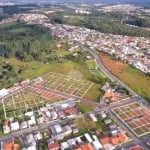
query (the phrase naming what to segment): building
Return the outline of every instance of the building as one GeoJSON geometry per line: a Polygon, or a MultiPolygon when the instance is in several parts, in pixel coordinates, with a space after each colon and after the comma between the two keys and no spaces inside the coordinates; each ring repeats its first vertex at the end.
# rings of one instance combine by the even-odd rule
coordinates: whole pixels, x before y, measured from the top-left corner
{"type": "Polygon", "coordinates": [[[97,122],[98,121],[94,113],[90,113],[89,115],[90,119],[94,122],[97,122]]]}
{"type": "Polygon", "coordinates": [[[11,131],[18,131],[20,129],[19,124],[19,122],[17,121],[13,122],[10,122],[11,131]]]}
{"type": "Polygon", "coordinates": [[[7,95],[8,93],[9,95],[9,90],[5,89],[1,89],[0,92],[0,98],[1,98],[7,95]]]}
{"type": "Polygon", "coordinates": [[[91,146],[93,145],[89,143],[85,143],[80,146],[82,150],[95,150],[93,146],[91,146]]]}
{"type": "Polygon", "coordinates": [[[28,120],[28,125],[30,126],[36,124],[35,116],[31,116],[30,120],[28,120]]]}
{"type": "Polygon", "coordinates": [[[92,146],[93,145],[95,150],[99,150],[103,149],[103,147],[101,143],[97,140],[96,140],[92,142],[92,146]]]}
{"type": "Polygon", "coordinates": [[[26,136],[26,140],[25,143],[29,146],[36,146],[36,142],[34,138],[33,134],[29,134],[26,136]]]}
{"type": "Polygon", "coordinates": [[[6,119],[3,123],[3,130],[4,134],[6,134],[10,132],[10,130],[9,121],[7,120],[6,119]]]}
{"type": "Polygon", "coordinates": [[[38,131],[38,132],[34,134],[34,139],[37,141],[41,140],[43,138],[41,133],[38,131]]]}
{"type": "Polygon", "coordinates": [[[48,146],[49,150],[59,150],[60,149],[60,145],[56,142],[54,143],[49,143],[48,146]]]}
{"type": "Polygon", "coordinates": [[[24,129],[28,128],[28,124],[27,121],[25,121],[20,124],[20,129],[24,129]]]}
{"type": "Polygon", "coordinates": [[[62,127],[58,124],[51,126],[50,129],[52,134],[52,138],[57,139],[55,140],[60,140],[64,138],[65,135],[64,134],[62,127]]]}
{"type": "Polygon", "coordinates": [[[15,150],[19,150],[19,144],[15,144],[14,141],[15,140],[11,140],[3,143],[1,143],[2,150],[13,150],[11,149],[15,150]]]}
{"type": "Polygon", "coordinates": [[[105,119],[104,122],[107,126],[109,124],[113,122],[112,121],[111,119],[105,119]]]}
{"type": "Polygon", "coordinates": [[[69,144],[67,142],[63,142],[62,144],[61,142],[61,150],[64,150],[69,149],[69,144]]]}

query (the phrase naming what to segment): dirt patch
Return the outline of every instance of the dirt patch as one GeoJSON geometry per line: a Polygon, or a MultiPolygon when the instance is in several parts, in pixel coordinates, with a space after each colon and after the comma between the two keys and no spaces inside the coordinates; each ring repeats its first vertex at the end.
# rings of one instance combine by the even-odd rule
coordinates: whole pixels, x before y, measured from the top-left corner
{"type": "Polygon", "coordinates": [[[104,54],[100,54],[99,56],[106,67],[107,68],[114,73],[121,73],[127,68],[127,64],[123,63],[123,62],[111,59],[108,55],[104,54]]]}

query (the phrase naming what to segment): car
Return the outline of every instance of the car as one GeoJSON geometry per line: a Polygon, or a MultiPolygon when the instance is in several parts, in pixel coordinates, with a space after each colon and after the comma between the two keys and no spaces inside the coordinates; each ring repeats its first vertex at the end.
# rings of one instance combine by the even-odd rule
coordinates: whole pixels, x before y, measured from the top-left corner
{"type": "Polygon", "coordinates": [[[148,141],[147,140],[146,145],[150,147],[150,141],[148,141]]]}

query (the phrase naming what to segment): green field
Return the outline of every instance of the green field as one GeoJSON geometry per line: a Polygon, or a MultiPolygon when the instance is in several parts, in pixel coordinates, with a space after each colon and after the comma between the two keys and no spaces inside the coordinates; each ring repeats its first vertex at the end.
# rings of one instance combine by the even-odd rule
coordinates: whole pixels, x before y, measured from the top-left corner
{"type": "Polygon", "coordinates": [[[121,80],[138,93],[138,94],[142,96],[149,101],[150,101],[150,77],[147,75],[146,75],[139,70],[128,65],[122,62],[111,58],[111,56],[104,54],[101,53],[101,57],[103,61],[103,62],[108,69],[121,80]],[[115,65],[112,65],[113,64],[115,65]]]}
{"type": "MultiPolygon", "coordinates": [[[[86,64],[81,64],[74,62],[65,60],[63,63],[54,62],[54,63],[45,64],[41,62],[36,61],[28,62],[23,62],[18,60],[14,58],[9,58],[11,59],[4,59],[7,61],[11,64],[16,67],[16,69],[20,68],[22,65],[23,70],[20,75],[19,75],[22,80],[27,79],[32,79],[37,77],[42,76],[47,73],[49,72],[53,72],[62,74],[67,75],[70,71],[75,70],[77,70],[81,72],[83,76],[83,79],[90,80],[90,82],[93,77],[93,76],[89,70],[86,64]]],[[[101,85],[96,83],[94,83],[90,90],[88,92],[85,96],[86,98],[97,101],[97,99],[101,93],[100,90],[101,85]]]]}
{"type": "MultiPolygon", "coordinates": [[[[0,35],[2,40],[0,46],[0,70],[2,78],[0,78],[0,88],[6,88],[11,86],[15,83],[27,79],[32,79],[43,75],[49,72],[53,72],[62,74],[66,75],[72,71],[75,70],[79,71],[83,75],[83,79],[92,81],[93,75],[89,69],[87,64],[85,63],[87,54],[79,50],[79,53],[78,50],[79,48],[76,50],[77,56],[73,56],[74,52],[69,52],[70,46],[63,40],[54,40],[50,35],[48,30],[37,26],[33,26],[27,25],[22,22],[16,22],[0,26],[0,35]],[[61,45],[60,49],[56,45],[61,45]]],[[[95,82],[92,87],[93,90],[89,90],[85,97],[93,100],[97,100],[97,99],[101,93],[100,90],[100,85],[95,82]]],[[[96,63],[92,62],[90,65],[96,67],[96,63]]],[[[99,70],[98,73],[99,75],[99,70]]]]}
{"type": "Polygon", "coordinates": [[[146,76],[145,74],[138,70],[129,66],[120,74],[118,73],[117,75],[121,80],[127,84],[140,95],[144,97],[145,98],[150,101],[150,77],[146,76]]]}

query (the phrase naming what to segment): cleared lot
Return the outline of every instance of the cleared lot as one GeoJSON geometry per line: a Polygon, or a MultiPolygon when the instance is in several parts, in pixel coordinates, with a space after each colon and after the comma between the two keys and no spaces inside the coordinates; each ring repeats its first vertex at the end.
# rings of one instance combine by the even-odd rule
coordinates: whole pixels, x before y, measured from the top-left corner
{"type": "Polygon", "coordinates": [[[150,111],[142,105],[139,104],[135,102],[132,103],[118,107],[113,109],[113,111],[119,119],[121,119],[123,123],[127,125],[136,135],[136,136],[140,137],[139,136],[147,135],[146,134],[150,133],[150,111]]]}

